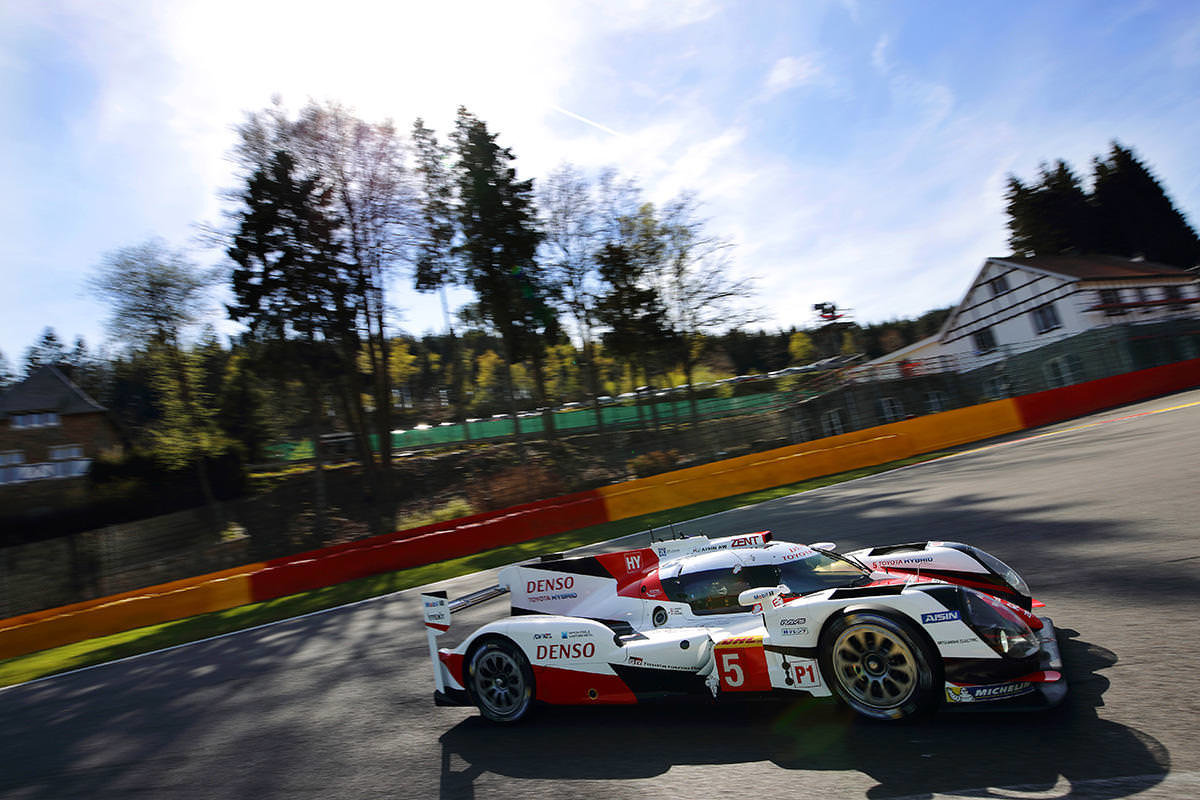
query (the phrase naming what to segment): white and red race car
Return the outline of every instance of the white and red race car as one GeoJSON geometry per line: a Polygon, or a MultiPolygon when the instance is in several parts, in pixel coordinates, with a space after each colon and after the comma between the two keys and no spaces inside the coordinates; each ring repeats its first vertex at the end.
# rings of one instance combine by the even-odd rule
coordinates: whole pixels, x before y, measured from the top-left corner
{"type": "Polygon", "coordinates": [[[441,591],[421,595],[439,705],[477,705],[485,718],[504,723],[522,720],[537,703],[569,705],[634,703],[673,694],[792,693],[837,697],[868,718],[898,720],[945,708],[1036,708],[1056,705],[1067,692],[1052,621],[1030,613],[1036,604],[1020,575],[996,558],[967,544],[920,542],[837,554],[832,543],[804,545],[773,541],[769,531],[711,540],[703,536],[654,542],[650,547],[583,557],[550,556],[501,569],[496,586],[452,601],[441,591]],[[437,638],[449,629],[453,613],[509,593],[513,615],[482,626],[453,649],[437,649],[437,638]]]}

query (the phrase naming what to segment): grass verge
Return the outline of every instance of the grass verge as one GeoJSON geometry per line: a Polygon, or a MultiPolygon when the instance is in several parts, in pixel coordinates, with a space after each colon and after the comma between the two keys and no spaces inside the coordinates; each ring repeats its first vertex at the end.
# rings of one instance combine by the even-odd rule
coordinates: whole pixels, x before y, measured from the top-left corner
{"type": "Polygon", "coordinates": [[[519,561],[550,552],[559,552],[670,524],[859,478],[942,457],[951,451],[942,451],[800,482],[580,529],[443,562],[373,576],[281,598],[136,629],[0,661],[0,688],[65,671],[85,667],[273,622],[519,561]]]}

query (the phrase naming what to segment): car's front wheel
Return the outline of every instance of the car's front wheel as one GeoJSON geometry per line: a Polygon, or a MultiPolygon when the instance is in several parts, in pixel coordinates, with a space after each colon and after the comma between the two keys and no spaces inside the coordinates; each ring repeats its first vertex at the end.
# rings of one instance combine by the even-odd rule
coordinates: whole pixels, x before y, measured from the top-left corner
{"type": "Polygon", "coordinates": [[[821,637],[820,661],[823,674],[838,697],[857,712],[873,719],[898,720],[916,717],[934,710],[940,698],[940,664],[929,645],[911,623],[880,612],[860,611],[846,614],[832,621],[821,637]]]}
{"type": "Polygon", "coordinates": [[[533,706],[534,692],[534,677],[528,659],[516,644],[507,639],[497,637],[486,639],[473,648],[466,664],[466,686],[471,699],[484,717],[495,722],[508,723],[515,722],[525,717],[533,706]]]}

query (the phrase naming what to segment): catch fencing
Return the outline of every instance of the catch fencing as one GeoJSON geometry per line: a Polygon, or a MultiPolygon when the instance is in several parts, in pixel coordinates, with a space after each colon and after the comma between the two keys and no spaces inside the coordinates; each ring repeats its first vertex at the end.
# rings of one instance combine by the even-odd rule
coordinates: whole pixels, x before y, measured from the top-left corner
{"type": "MultiPolygon", "coordinates": [[[[1148,325],[1114,326],[1055,341],[1003,348],[991,353],[798,373],[771,381],[747,381],[733,386],[735,397],[701,397],[694,417],[687,399],[657,398],[641,406],[606,407],[604,433],[597,433],[592,409],[555,415],[564,446],[552,452],[554,469],[563,476],[561,491],[598,489],[613,502],[643,509],[683,506],[693,494],[676,478],[638,485],[629,481],[690,469],[728,485],[741,484],[726,466],[753,454],[842,436],[935,414],[940,427],[950,423],[940,412],[978,407],[990,402],[1018,397],[1022,415],[1019,427],[1030,427],[1188,386],[1190,372],[1149,369],[1200,357],[1200,323],[1191,319],[1148,325]]],[[[306,487],[285,496],[247,498],[221,507],[227,525],[216,528],[201,509],[45,541],[0,549],[0,618],[123,592],[137,587],[230,568],[256,560],[276,559],[312,546],[305,534],[306,487]]],[[[529,486],[522,497],[492,496],[488,508],[502,508],[527,501],[529,486]]],[[[774,467],[755,466],[762,474],[785,475],[774,467]]],[[[533,420],[522,420],[522,429],[534,435],[533,420]]],[[[508,446],[502,435],[492,447],[508,446]]],[[[972,422],[972,436],[983,428],[972,422]]],[[[362,524],[359,539],[369,534],[362,524]]]]}

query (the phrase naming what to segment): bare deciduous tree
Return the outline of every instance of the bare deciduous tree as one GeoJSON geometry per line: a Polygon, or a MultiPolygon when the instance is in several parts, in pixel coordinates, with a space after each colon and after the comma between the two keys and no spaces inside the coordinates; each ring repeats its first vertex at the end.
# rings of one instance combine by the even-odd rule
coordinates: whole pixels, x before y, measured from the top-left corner
{"type": "Polygon", "coordinates": [[[588,389],[592,397],[598,428],[603,429],[601,408],[597,398],[601,393],[597,368],[595,343],[596,309],[600,279],[597,259],[603,222],[591,185],[579,169],[571,164],[563,164],[546,178],[539,193],[539,205],[544,236],[543,243],[548,282],[557,288],[557,301],[572,321],[581,346],[588,389]]]}
{"type": "Polygon", "coordinates": [[[121,248],[107,254],[88,281],[89,289],[110,306],[109,332],[116,341],[126,347],[145,350],[152,361],[154,382],[161,396],[164,417],[150,430],[159,455],[172,466],[194,465],[199,486],[216,525],[220,518],[205,459],[218,455],[226,443],[217,423],[213,399],[204,395],[195,367],[182,347],[188,332],[200,323],[212,308],[212,289],[221,278],[218,272],[201,268],[181,251],[172,249],[162,239],[152,239],[140,244],[121,248]]]}
{"type": "Polygon", "coordinates": [[[677,344],[677,357],[683,368],[693,418],[699,418],[694,391],[694,371],[703,353],[707,336],[720,330],[746,325],[758,321],[758,316],[746,303],[755,292],[752,279],[734,277],[732,260],[733,243],[707,232],[708,221],[699,216],[699,205],[693,195],[685,194],[668,204],[660,215],[664,250],[655,278],[666,312],[667,322],[677,344]]]}

